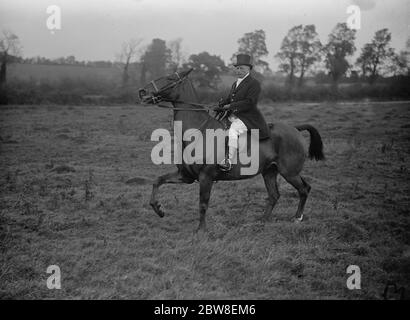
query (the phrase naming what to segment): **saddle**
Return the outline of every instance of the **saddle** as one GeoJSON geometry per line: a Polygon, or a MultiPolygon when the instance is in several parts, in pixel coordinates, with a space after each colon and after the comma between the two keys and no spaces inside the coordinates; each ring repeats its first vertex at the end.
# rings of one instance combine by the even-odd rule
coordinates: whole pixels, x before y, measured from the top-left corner
{"type": "MultiPolygon", "coordinates": [[[[231,113],[231,111],[227,110],[225,111],[216,112],[215,119],[220,122],[223,126],[223,130],[229,130],[230,126],[232,122],[228,119],[231,113]]],[[[247,143],[246,145],[247,147],[245,151],[243,148],[238,148],[237,152],[239,153],[244,152],[249,154],[250,150],[251,142],[252,138],[250,129],[249,131],[248,129],[244,135],[246,135],[247,143]]],[[[229,153],[228,138],[227,136],[225,139],[225,158],[229,158],[229,153]]],[[[270,138],[268,136],[267,138],[259,139],[260,142],[270,138]]],[[[243,134],[242,134],[237,138],[239,139],[243,138],[243,134]]]]}
{"type": "MultiPolygon", "coordinates": [[[[215,115],[215,119],[220,122],[223,126],[224,131],[225,130],[229,130],[231,123],[231,122],[229,119],[229,117],[231,113],[231,111],[227,110],[225,111],[216,112],[218,113],[215,115]]],[[[268,127],[272,130],[274,126],[274,124],[272,123],[268,123],[268,127]]],[[[248,139],[250,138],[251,134],[250,130],[247,130],[247,133],[248,139]]],[[[269,137],[263,137],[265,138],[260,138],[259,141],[261,141],[269,139],[269,137]]]]}
{"type": "Polygon", "coordinates": [[[216,112],[218,113],[215,115],[215,119],[220,122],[223,126],[224,131],[225,130],[228,130],[231,124],[231,121],[229,120],[229,116],[231,112],[232,111],[227,110],[225,111],[216,112]]]}

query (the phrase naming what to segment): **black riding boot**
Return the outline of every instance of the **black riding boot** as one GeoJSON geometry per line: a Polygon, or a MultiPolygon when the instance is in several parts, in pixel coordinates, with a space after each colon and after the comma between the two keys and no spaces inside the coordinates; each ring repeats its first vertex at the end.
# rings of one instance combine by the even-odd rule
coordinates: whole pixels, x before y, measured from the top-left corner
{"type": "MultiPolygon", "coordinates": [[[[230,171],[232,167],[232,164],[230,159],[229,158],[229,147],[227,142],[226,140],[225,147],[225,158],[219,165],[220,170],[223,171],[230,171]]],[[[228,140],[228,139],[229,138],[225,139],[228,140]]]]}

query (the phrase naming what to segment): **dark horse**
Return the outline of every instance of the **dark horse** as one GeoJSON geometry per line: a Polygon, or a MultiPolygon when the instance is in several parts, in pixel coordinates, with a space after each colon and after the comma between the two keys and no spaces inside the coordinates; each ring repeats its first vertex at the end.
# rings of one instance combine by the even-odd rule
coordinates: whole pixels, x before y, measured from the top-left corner
{"type": "MultiPolygon", "coordinates": [[[[190,164],[177,164],[177,171],[160,176],[154,181],[150,204],[159,217],[163,217],[164,213],[157,199],[158,190],[161,185],[168,183],[178,184],[199,181],[200,189],[200,198],[199,209],[200,217],[198,230],[205,230],[205,216],[212,188],[214,182],[220,180],[236,180],[249,178],[262,174],[268,194],[268,199],[263,218],[267,220],[271,219],[272,211],[280,196],[277,184],[277,175],[279,174],[298,191],[300,201],[293,221],[298,222],[303,221],[303,210],[311,187],[300,174],[306,159],[306,154],[303,144],[303,138],[299,131],[306,130],[310,133],[309,159],[324,160],[322,140],[317,130],[311,125],[303,125],[294,127],[279,122],[270,124],[271,132],[270,138],[259,141],[259,169],[254,175],[241,175],[241,166],[239,162],[228,172],[221,171],[216,163],[208,164],[205,160],[202,165],[198,163],[190,164]]],[[[173,117],[174,121],[182,121],[182,132],[194,128],[201,130],[223,128],[223,124],[210,115],[204,107],[199,104],[195,90],[188,76],[192,69],[172,74],[153,81],[139,91],[139,97],[144,104],[157,104],[162,101],[172,102],[173,117]]],[[[225,151],[220,148],[216,151],[223,155],[225,151]]],[[[182,148],[186,147],[189,142],[183,142],[182,148]]]]}

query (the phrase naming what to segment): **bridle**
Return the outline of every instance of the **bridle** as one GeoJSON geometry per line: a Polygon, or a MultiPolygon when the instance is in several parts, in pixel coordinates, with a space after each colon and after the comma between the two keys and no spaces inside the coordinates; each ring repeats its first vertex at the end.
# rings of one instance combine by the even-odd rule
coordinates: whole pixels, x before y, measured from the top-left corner
{"type": "Polygon", "coordinates": [[[155,95],[151,97],[153,104],[156,104],[164,100],[161,95],[162,93],[166,91],[174,88],[181,83],[187,78],[186,76],[182,77],[180,76],[178,72],[175,72],[176,77],[177,75],[177,80],[171,82],[164,86],[163,88],[159,89],[157,83],[163,79],[168,77],[169,76],[159,78],[155,80],[153,80],[144,87],[138,90],[138,94],[141,100],[145,97],[147,93],[147,89],[148,85],[153,87],[155,91],[155,95]]]}
{"type": "Polygon", "coordinates": [[[181,77],[179,73],[177,72],[173,73],[177,76],[177,79],[165,85],[163,88],[159,89],[157,83],[163,79],[170,77],[168,76],[159,78],[150,82],[144,87],[139,89],[138,94],[141,100],[147,96],[147,87],[152,86],[155,92],[153,96],[150,96],[152,104],[158,105],[159,107],[171,109],[175,111],[207,111],[209,114],[209,109],[213,109],[214,105],[203,104],[178,100],[170,99],[165,99],[160,95],[164,92],[174,88],[183,82],[187,79],[187,74],[181,77]],[[186,104],[199,107],[201,107],[197,109],[189,108],[181,108],[173,106],[163,105],[159,102],[166,102],[186,104]]]}
{"type": "MultiPolygon", "coordinates": [[[[141,100],[146,97],[147,91],[147,87],[151,85],[155,91],[154,95],[150,96],[152,103],[162,108],[172,109],[175,115],[175,111],[205,111],[209,115],[211,110],[215,109],[216,105],[204,104],[193,102],[184,101],[171,99],[166,99],[161,96],[162,93],[166,91],[174,88],[186,80],[188,73],[181,77],[178,72],[173,73],[177,76],[177,80],[171,82],[164,86],[163,88],[159,89],[157,83],[161,80],[170,76],[163,77],[153,80],[143,88],[139,89],[139,96],[141,100]],[[166,102],[186,104],[197,107],[199,108],[187,108],[175,107],[174,103],[172,106],[166,105],[161,104],[161,102],[166,102]]],[[[220,122],[229,116],[230,111],[221,111],[217,113],[215,119],[220,122]]],[[[201,131],[205,127],[206,123],[213,117],[207,117],[200,126],[201,131]]]]}

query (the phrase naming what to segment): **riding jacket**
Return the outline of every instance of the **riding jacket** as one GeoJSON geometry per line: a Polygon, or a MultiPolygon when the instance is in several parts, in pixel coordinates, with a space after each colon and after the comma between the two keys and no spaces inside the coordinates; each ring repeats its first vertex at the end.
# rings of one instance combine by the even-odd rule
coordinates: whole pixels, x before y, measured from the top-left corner
{"type": "Polygon", "coordinates": [[[261,91],[260,83],[255,79],[249,75],[236,87],[236,81],[234,82],[227,98],[220,103],[221,106],[230,104],[229,110],[245,124],[248,129],[259,129],[259,138],[264,139],[270,137],[270,130],[263,116],[257,107],[258,98],[261,91]]]}

